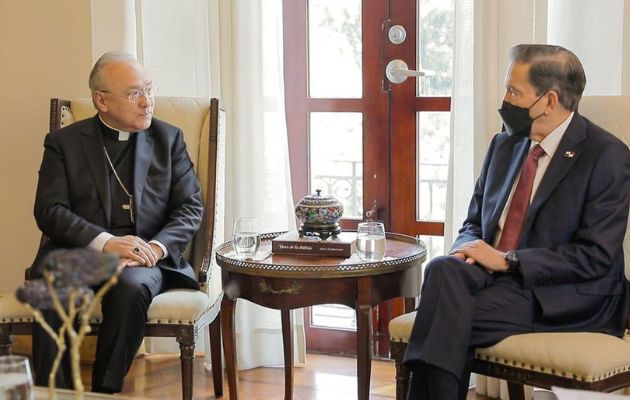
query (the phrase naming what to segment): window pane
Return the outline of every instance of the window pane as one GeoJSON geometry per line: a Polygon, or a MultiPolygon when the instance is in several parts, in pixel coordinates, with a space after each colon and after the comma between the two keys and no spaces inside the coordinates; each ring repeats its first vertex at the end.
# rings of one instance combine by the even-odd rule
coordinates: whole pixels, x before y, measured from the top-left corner
{"type": "Polygon", "coordinates": [[[362,142],[363,120],[362,113],[348,113],[316,112],[310,114],[310,192],[313,193],[317,189],[321,189],[323,194],[335,196],[344,206],[344,217],[361,217],[363,213],[362,206],[363,195],[362,190],[362,142]]]}
{"type": "Polygon", "coordinates": [[[318,305],[311,307],[311,326],[316,327],[350,330],[356,330],[356,314],[355,310],[344,305],[330,304],[325,305],[318,305]]]}
{"type": "Polygon", "coordinates": [[[422,240],[426,246],[427,252],[426,261],[422,265],[422,275],[424,276],[425,269],[428,264],[433,258],[444,255],[444,236],[422,235],[417,235],[418,239],[422,240]]]}
{"type": "Polygon", "coordinates": [[[310,0],[308,4],[309,26],[308,40],[309,46],[309,92],[311,98],[362,98],[362,57],[361,0],[310,0]]]}
{"type": "Polygon", "coordinates": [[[418,95],[423,96],[450,96],[452,84],[453,48],[454,27],[453,22],[453,0],[418,0],[418,42],[419,68],[427,74],[422,78],[418,79],[418,95]]]}
{"type": "Polygon", "coordinates": [[[432,221],[444,221],[445,219],[448,166],[450,148],[449,144],[450,132],[450,112],[417,112],[417,131],[417,151],[419,163],[417,176],[419,181],[417,187],[417,214],[419,220],[432,221]]]}

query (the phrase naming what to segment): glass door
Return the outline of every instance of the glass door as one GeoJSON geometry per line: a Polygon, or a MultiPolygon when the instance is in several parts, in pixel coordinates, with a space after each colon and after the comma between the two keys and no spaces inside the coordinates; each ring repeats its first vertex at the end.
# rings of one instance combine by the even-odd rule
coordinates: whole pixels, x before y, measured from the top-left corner
{"type": "MultiPolygon", "coordinates": [[[[353,231],[369,210],[373,219],[384,221],[387,231],[418,235],[437,247],[443,232],[448,144],[452,50],[452,0],[283,0],[286,105],[293,187],[296,201],[318,189],[339,199],[345,207],[342,229],[353,231]],[[404,61],[410,70],[421,69],[431,79],[410,77],[399,83],[392,83],[385,75],[391,60],[404,61]],[[416,25],[424,27],[418,33],[416,25]]],[[[307,313],[307,349],[312,352],[351,354],[356,353],[356,323],[353,309],[337,305],[313,306],[307,313]]],[[[374,356],[387,357],[389,351],[387,325],[391,318],[406,311],[404,301],[398,300],[379,305],[373,312],[374,356]]]]}

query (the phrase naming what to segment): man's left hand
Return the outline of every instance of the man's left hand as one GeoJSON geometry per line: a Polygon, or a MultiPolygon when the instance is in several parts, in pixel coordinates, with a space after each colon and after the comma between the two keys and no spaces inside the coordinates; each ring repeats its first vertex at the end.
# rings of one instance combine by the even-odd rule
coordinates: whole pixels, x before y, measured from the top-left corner
{"type": "Polygon", "coordinates": [[[509,267],[505,258],[505,253],[494,248],[484,241],[479,239],[461,245],[457,248],[452,250],[451,254],[459,253],[463,255],[467,258],[474,259],[479,264],[487,270],[491,272],[506,272],[509,267]]]}

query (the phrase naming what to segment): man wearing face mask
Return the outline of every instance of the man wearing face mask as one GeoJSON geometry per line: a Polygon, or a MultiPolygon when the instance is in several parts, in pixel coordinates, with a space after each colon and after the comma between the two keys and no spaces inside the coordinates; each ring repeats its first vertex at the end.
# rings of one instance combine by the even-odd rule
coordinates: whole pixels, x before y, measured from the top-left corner
{"type": "Polygon", "coordinates": [[[506,131],[496,135],[492,140],[473,194],[468,215],[449,255],[434,259],[428,266],[419,307],[404,362],[413,373],[407,399],[465,399],[474,348],[490,346],[511,335],[536,332],[571,331],[601,332],[621,336],[630,307],[628,286],[624,278],[623,240],[627,224],[630,195],[630,152],[624,143],[579,114],[578,106],[586,81],[582,66],[575,54],[559,46],[543,45],[519,45],[510,49],[505,98],[499,111],[506,131]]]}

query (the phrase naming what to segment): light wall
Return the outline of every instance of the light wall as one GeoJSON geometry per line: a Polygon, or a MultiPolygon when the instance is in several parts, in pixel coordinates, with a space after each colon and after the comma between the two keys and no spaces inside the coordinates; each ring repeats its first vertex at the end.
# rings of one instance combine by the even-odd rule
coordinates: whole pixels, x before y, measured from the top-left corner
{"type": "Polygon", "coordinates": [[[43,138],[48,129],[49,101],[51,97],[71,98],[89,96],[87,82],[92,60],[91,43],[90,1],[64,0],[47,1],[35,0],[0,0],[0,179],[2,191],[0,195],[0,253],[2,257],[0,271],[0,292],[13,291],[23,280],[24,269],[31,263],[36,251],[40,234],[35,224],[32,211],[38,171],[43,151],[43,138]]]}

